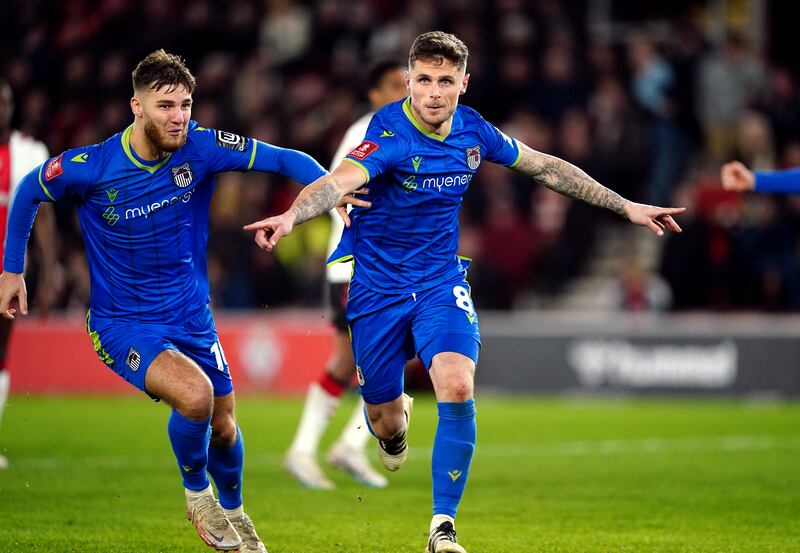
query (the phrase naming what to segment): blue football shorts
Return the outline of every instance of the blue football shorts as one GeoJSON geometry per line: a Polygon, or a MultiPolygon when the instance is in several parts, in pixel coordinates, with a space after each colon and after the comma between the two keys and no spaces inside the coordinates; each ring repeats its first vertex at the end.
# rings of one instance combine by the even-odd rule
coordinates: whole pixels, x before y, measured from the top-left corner
{"type": "Polygon", "coordinates": [[[418,356],[429,371],[434,354],[442,352],[456,352],[469,357],[477,364],[480,345],[480,336],[478,320],[471,298],[469,285],[465,279],[459,279],[416,293],[388,294],[375,291],[354,280],[351,284],[347,307],[347,319],[350,329],[360,391],[366,403],[379,404],[394,400],[402,394],[404,385],[404,367],[407,360],[418,356]]]}
{"type": "Polygon", "coordinates": [[[130,322],[117,319],[102,319],[93,317],[91,312],[87,313],[87,330],[99,359],[124,379],[146,393],[145,384],[146,373],[153,360],[164,350],[175,350],[181,352],[198,364],[211,381],[215,396],[224,396],[234,391],[228,364],[218,338],[211,310],[206,307],[201,313],[178,324],[161,324],[130,322]]]}

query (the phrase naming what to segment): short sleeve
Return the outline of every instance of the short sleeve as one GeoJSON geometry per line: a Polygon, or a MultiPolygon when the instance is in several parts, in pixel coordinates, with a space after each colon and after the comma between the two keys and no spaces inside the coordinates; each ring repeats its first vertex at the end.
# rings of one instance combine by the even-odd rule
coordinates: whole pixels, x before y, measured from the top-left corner
{"type": "Polygon", "coordinates": [[[231,132],[197,126],[190,130],[190,138],[195,145],[200,155],[213,172],[236,171],[246,171],[250,169],[255,161],[256,147],[257,141],[231,132]]]}
{"type": "Polygon", "coordinates": [[[100,154],[97,148],[93,146],[88,146],[69,150],[49,159],[34,170],[39,185],[48,199],[54,202],[66,198],[81,199],[86,196],[93,183],[96,166],[101,163],[100,154]]]}
{"type": "Polygon", "coordinates": [[[519,162],[520,154],[520,150],[518,142],[501,131],[478,115],[476,113],[480,127],[480,131],[486,147],[485,157],[489,161],[509,167],[513,167],[519,162]]]}
{"type": "Polygon", "coordinates": [[[387,171],[399,157],[403,149],[402,136],[390,128],[384,121],[380,110],[373,116],[362,142],[347,154],[343,161],[352,163],[362,169],[366,176],[368,181],[387,171]]]}

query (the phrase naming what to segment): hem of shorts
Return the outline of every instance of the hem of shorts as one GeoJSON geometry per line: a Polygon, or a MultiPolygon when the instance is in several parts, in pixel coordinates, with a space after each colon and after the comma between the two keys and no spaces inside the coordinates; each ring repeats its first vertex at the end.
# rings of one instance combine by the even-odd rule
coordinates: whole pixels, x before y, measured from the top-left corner
{"type": "MultiPolygon", "coordinates": [[[[436,336],[425,343],[425,345],[420,348],[416,349],[415,355],[422,361],[421,352],[426,348],[435,340],[436,340],[442,336],[462,336],[469,338],[473,340],[477,343],[479,352],[482,348],[482,343],[480,339],[471,334],[460,332],[450,332],[442,335],[436,336]]],[[[439,353],[447,352],[453,350],[443,350],[433,354],[431,357],[431,361],[433,356],[439,353]]],[[[426,370],[430,370],[430,366],[425,366],[426,370]]],[[[456,351],[455,353],[462,353],[456,351]]],[[[423,366],[425,364],[423,360],[423,366]]]]}

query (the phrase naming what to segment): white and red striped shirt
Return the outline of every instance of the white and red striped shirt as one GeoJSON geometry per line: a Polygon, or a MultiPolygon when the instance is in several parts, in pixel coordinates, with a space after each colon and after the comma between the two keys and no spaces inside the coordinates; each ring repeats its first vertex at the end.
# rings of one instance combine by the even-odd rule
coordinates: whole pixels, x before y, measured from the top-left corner
{"type": "Polygon", "coordinates": [[[27,173],[47,160],[49,156],[48,149],[43,143],[33,139],[17,131],[12,131],[8,143],[0,144],[0,260],[3,254],[8,212],[15,187],[27,173]]]}

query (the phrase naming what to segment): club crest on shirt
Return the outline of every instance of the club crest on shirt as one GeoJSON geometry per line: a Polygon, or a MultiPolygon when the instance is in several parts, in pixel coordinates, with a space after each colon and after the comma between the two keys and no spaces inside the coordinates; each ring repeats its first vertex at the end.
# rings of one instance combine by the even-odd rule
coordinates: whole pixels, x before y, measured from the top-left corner
{"type": "Polygon", "coordinates": [[[141,356],[139,352],[133,347],[131,347],[128,352],[126,358],[126,363],[132,371],[137,371],[140,367],[141,360],[141,356]]]}
{"type": "Polygon", "coordinates": [[[357,147],[350,152],[348,156],[355,158],[359,160],[363,160],[374,152],[379,149],[379,145],[373,142],[369,141],[364,141],[357,147]]]}
{"type": "Polygon", "coordinates": [[[175,184],[180,188],[184,188],[190,185],[193,179],[193,174],[188,162],[180,166],[172,168],[173,179],[175,184]]]}
{"type": "Polygon", "coordinates": [[[45,169],[45,180],[49,181],[63,174],[63,168],[62,161],[63,153],[57,157],[51,160],[47,165],[45,169]]]}
{"type": "Polygon", "coordinates": [[[470,148],[466,148],[466,158],[468,166],[471,170],[476,170],[479,166],[481,161],[480,144],[470,148]]]}

